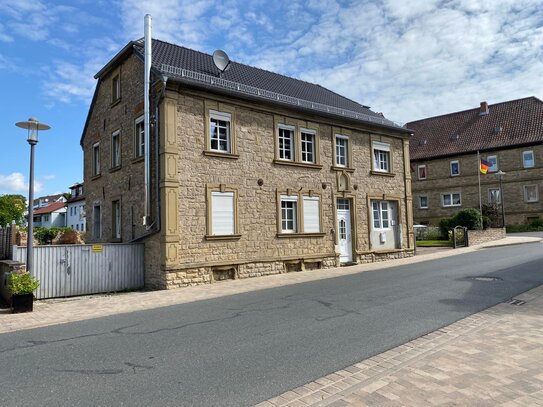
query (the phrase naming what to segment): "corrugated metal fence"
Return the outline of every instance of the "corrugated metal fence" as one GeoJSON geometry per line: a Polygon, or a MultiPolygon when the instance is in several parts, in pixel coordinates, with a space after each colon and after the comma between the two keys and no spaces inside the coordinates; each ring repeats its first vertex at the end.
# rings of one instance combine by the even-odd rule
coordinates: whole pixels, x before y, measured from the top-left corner
{"type": "MultiPolygon", "coordinates": [[[[32,273],[41,283],[36,293],[37,299],[54,298],[101,293],[138,289],[144,287],[144,244],[101,244],[99,245],[70,245],[36,246],[33,251],[34,263],[34,269],[32,273]]],[[[13,260],[26,262],[26,247],[15,246],[13,252],[13,260]]]]}

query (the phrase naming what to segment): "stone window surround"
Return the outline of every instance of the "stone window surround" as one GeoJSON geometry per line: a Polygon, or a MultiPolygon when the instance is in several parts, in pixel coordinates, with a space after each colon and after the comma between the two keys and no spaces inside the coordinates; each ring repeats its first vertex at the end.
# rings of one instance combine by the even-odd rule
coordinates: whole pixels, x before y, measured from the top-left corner
{"type": "Polygon", "coordinates": [[[320,162],[320,142],[318,129],[318,125],[309,121],[301,120],[279,115],[274,115],[275,149],[275,155],[274,164],[310,168],[319,169],[323,168],[320,162]],[[289,160],[281,159],[279,153],[279,128],[284,128],[293,130],[294,144],[293,142],[294,155],[293,160],[289,160]],[[302,147],[301,134],[302,132],[312,134],[314,134],[313,153],[314,162],[313,163],[302,161],[302,147]]]}
{"type": "Polygon", "coordinates": [[[121,159],[122,155],[121,144],[121,130],[119,129],[113,132],[111,136],[111,166],[110,170],[115,170],[121,168],[121,159]],[[117,147],[115,147],[115,138],[117,141],[117,147]]]}
{"type": "Polygon", "coordinates": [[[489,167],[488,172],[497,172],[498,170],[498,160],[497,155],[491,155],[487,156],[487,161],[491,166],[489,167]],[[491,164],[495,161],[495,165],[493,165],[491,164]]]}
{"type": "Polygon", "coordinates": [[[535,155],[533,150],[526,150],[522,152],[522,161],[523,167],[524,169],[533,168],[535,167],[535,155]],[[530,165],[526,165],[527,159],[526,161],[526,156],[527,154],[531,154],[532,158],[532,160],[531,158],[532,164],[530,165]]]}
{"type": "Polygon", "coordinates": [[[92,143],[92,177],[99,177],[101,174],[101,164],[100,160],[101,156],[100,145],[100,141],[99,141],[92,143]]]}
{"type": "Polygon", "coordinates": [[[120,196],[113,196],[111,202],[111,238],[113,242],[121,242],[122,238],[122,204],[120,196]],[[118,208],[115,206],[118,205],[118,208]]]}
{"type": "Polygon", "coordinates": [[[450,176],[452,177],[459,176],[460,174],[460,167],[459,160],[451,160],[450,163],[450,176]],[[457,174],[453,172],[453,168],[456,163],[457,170],[457,174]]]}
{"type": "Polygon", "coordinates": [[[426,163],[421,165],[418,165],[417,170],[417,176],[418,180],[426,180],[427,178],[427,173],[428,171],[426,163]],[[424,177],[421,177],[421,169],[423,169],[424,175],[424,177]]]}
{"type": "Polygon", "coordinates": [[[428,195],[420,195],[419,198],[419,209],[428,209],[429,205],[428,195]],[[424,207],[422,201],[422,200],[424,197],[426,201],[426,205],[424,207]]]}
{"type": "Polygon", "coordinates": [[[143,158],[145,153],[144,148],[145,141],[144,130],[144,115],[141,115],[134,120],[134,159],[139,159],[143,158]],[[137,129],[141,128],[141,130],[137,129]]]}
{"type": "Polygon", "coordinates": [[[457,207],[462,206],[461,193],[459,192],[447,192],[441,194],[441,201],[442,207],[457,207]],[[445,205],[445,196],[450,196],[451,205],[445,205]],[[454,195],[458,195],[460,203],[458,204],[454,204],[454,195]]]}
{"type": "Polygon", "coordinates": [[[322,194],[316,192],[312,190],[305,191],[297,191],[294,189],[287,188],[286,190],[276,190],[277,208],[277,237],[281,238],[296,237],[322,237],[326,235],[323,232],[323,211],[322,194]],[[303,202],[304,197],[319,197],[319,230],[322,232],[310,232],[308,233],[304,232],[304,225],[303,202]],[[282,196],[286,196],[295,198],[297,203],[296,208],[296,232],[284,232],[282,229],[282,204],[281,206],[282,196]]]}
{"type": "Polygon", "coordinates": [[[539,189],[537,184],[532,184],[528,185],[524,185],[523,187],[524,193],[524,199],[526,203],[535,203],[539,202],[539,189]],[[528,200],[528,188],[535,188],[535,200],[528,200]]]}
{"type": "Polygon", "coordinates": [[[236,110],[234,106],[217,101],[211,100],[204,100],[204,127],[205,141],[203,154],[207,156],[224,158],[229,159],[238,159],[239,155],[237,152],[237,142],[236,137],[237,133],[236,128],[236,110]],[[211,149],[211,119],[215,116],[216,117],[220,115],[223,121],[226,116],[230,115],[229,142],[230,151],[228,152],[211,149]]]}
{"type": "Polygon", "coordinates": [[[241,236],[239,229],[238,202],[238,188],[224,184],[206,184],[206,231],[205,240],[239,240],[241,236]],[[212,209],[211,205],[212,201],[212,192],[232,192],[234,196],[234,234],[228,235],[212,235],[212,209]]]}

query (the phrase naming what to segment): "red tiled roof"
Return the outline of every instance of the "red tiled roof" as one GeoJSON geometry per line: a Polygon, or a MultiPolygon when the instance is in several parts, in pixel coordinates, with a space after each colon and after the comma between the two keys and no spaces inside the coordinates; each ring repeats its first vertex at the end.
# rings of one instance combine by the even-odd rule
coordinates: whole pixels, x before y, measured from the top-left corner
{"type": "Polygon", "coordinates": [[[414,131],[414,135],[410,139],[410,155],[412,160],[420,160],[475,152],[478,150],[483,151],[543,142],[543,102],[534,96],[522,99],[509,101],[488,106],[490,112],[486,115],[480,115],[480,107],[473,109],[420,120],[407,123],[406,127],[414,131]]]}
{"type": "Polygon", "coordinates": [[[52,213],[53,212],[66,206],[66,202],[53,202],[47,206],[34,210],[33,214],[35,215],[52,213]]]}

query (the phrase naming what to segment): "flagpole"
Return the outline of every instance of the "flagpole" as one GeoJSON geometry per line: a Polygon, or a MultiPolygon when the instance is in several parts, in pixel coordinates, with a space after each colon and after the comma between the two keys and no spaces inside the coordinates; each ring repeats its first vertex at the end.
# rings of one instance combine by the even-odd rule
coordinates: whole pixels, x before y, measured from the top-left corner
{"type": "Polygon", "coordinates": [[[479,202],[480,215],[481,223],[481,227],[483,227],[483,219],[482,208],[481,189],[481,176],[480,178],[481,170],[481,166],[480,153],[478,149],[477,151],[477,159],[478,167],[477,171],[478,177],[478,182],[479,202]]]}

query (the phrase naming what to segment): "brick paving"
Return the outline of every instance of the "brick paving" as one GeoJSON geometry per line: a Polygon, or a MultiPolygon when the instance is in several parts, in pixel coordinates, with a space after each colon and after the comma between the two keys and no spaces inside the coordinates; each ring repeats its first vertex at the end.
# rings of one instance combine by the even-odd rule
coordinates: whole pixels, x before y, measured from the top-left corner
{"type": "MultiPolygon", "coordinates": [[[[257,407],[287,406],[291,407],[324,406],[341,407],[358,406],[543,406],[543,285],[515,298],[525,301],[524,305],[500,304],[390,350],[330,374],[261,403],[257,407]]],[[[464,253],[491,246],[542,241],[538,237],[508,237],[500,241],[473,247],[435,252],[410,258],[340,268],[230,281],[167,291],[141,292],[90,296],[65,299],[35,301],[35,312],[24,314],[11,314],[8,309],[0,309],[0,333],[10,332],[184,303],[356,273],[365,272],[464,253]]]]}

